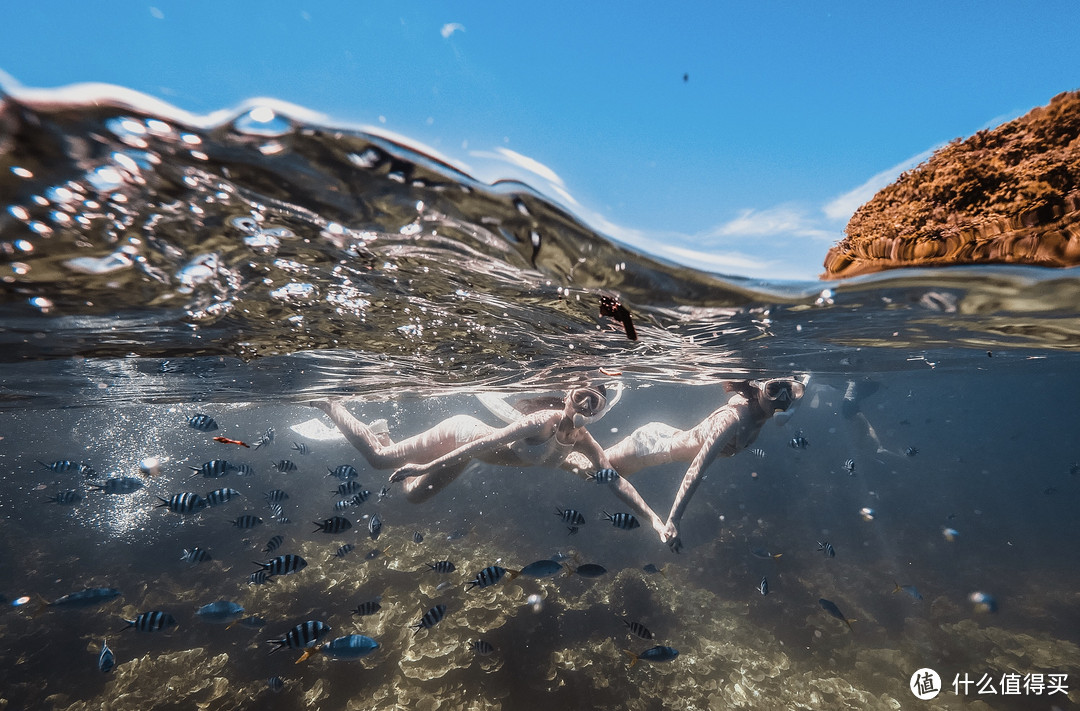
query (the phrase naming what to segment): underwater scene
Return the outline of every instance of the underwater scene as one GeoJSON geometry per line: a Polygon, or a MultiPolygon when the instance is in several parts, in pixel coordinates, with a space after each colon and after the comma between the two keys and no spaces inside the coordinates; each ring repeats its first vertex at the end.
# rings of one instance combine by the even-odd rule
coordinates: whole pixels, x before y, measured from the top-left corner
{"type": "Polygon", "coordinates": [[[387,136],[305,123],[263,105],[208,118],[121,100],[27,102],[4,96],[0,105],[0,522],[0,709],[1068,709],[1080,702],[1080,450],[1077,428],[1080,279],[1075,269],[987,266],[899,270],[841,281],[769,282],[694,271],[626,249],[521,183],[481,184],[437,157],[387,136]]]}

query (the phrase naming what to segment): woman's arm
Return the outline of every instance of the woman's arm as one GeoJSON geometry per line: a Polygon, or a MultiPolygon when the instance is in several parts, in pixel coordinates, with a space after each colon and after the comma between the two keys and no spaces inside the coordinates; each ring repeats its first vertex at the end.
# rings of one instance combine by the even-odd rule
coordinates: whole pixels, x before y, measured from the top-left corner
{"type": "Polygon", "coordinates": [[[661,540],[668,543],[676,553],[681,547],[677,527],[704,473],[736,435],[741,425],[740,409],[729,404],[716,411],[698,426],[702,431],[703,438],[702,445],[683,477],[673,502],[666,525],[661,533],[661,540]]]}
{"type": "MultiPolygon", "coordinates": [[[[650,523],[657,532],[662,534],[666,527],[665,523],[644,500],[634,486],[625,478],[621,476],[610,484],[617,497],[630,507],[643,519],[650,523]]],[[[574,450],[586,456],[598,469],[605,468],[613,468],[611,462],[602,446],[596,441],[588,431],[582,429],[574,450]]]]}

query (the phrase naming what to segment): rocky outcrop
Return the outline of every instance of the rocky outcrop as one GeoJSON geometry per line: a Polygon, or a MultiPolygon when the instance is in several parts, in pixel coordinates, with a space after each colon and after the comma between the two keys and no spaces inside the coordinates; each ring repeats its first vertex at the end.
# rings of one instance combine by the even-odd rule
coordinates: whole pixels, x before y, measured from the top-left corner
{"type": "Polygon", "coordinates": [[[1047,106],[1036,108],[1024,116],[990,131],[981,131],[966,140],[957,139],[874,196],[853,215],[845,230],[846,237],[827,252],[824,279],[848,277],[892,268],[982,263],[1007,263],[1062,267],[1080,265],[1080,90],[1056,95],[1047,106]]]}

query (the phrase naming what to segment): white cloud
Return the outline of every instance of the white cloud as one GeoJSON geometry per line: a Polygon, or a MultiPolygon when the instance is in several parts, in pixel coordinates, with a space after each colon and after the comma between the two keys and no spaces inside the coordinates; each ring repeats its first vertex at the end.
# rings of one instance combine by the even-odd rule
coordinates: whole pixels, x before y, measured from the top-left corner
{"type": "Polygon", "coordinates": [[[861,185],[850,191],[839,196],[828,203],[821,209],[830,220],[847,222],[858,208],[867,202],[880,190],[896,180],[899,175],[905,171],[915,167],[926,160],[943,144],[939,144],[912,157],[886,170],[877,173],[861,185]]]}
{"type": "Polygon", "coordinates": [[[736,218],[705,232],[704,238],[729,237],[767,236],[780,234],[827,239],[835,239],[835,232],[822,228],[815,219],[808,216],[804,210],[796,206],[782,205],[764,209],[743,209],[736,218]]]}
{"type": "Polygon", "coordinates": [[[459,23],[448,23],[443,25],[440,31],[443,38],[448,38],[456,31],[465,32],[465,27],[459,23]]]}

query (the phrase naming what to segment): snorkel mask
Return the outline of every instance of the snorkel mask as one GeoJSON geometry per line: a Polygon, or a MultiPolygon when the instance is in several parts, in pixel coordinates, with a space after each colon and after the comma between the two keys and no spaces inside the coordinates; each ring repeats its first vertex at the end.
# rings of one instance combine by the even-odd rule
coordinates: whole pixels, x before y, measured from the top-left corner
{"type": "Polygon", "coordinates": [[[582,427],[599,421],[621,398],[623,387],[621,383],[615,382],[607,385],[585,386],[572,389],[566,397],[574,411],[573,420],[574,427],[582,427]],[[607,395],[608,386],[614,390],[614,395],[609,399],[607,395]]]}
{"type": "Polygon", "coordinates": [[[783,417],[778,416],[778,423],[782,424],[791,417],[797,404],[801,399],[805,391],[805,387],[809,380],[809,376],[803,376],[799,378],[778,378],[761,381],[753,381],[752,383],[760,392],[759,400],[763,406],[771,407],[773,413],[786,413],[783,417]]]}

